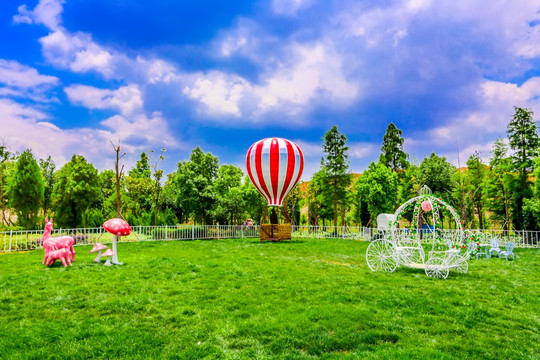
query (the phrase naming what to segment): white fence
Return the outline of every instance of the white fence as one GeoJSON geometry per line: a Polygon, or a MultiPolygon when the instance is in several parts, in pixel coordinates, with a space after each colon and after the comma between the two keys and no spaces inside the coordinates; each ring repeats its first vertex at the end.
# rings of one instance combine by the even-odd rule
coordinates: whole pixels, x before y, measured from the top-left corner
{"type": "MultiPolygon", "coordinates": [[[[259,238],[259,227],[253,227],[218,225],[180,225],[178,226],[133,226],[131,235],[120,238],[120,242],[143,241],[162,241],[185,240],[241,238],[259,238]]],[[[351,239],[362,240],[371,240],[384,235],[377,233],[375,229],[362,227],[292,226],[292,239],[305,238],[351,239]]],[[[24,251],[41,248],[41,239],[43,231],[16,231],[0,232],[0,252],[24,251]]],[[[490,237],[495,236],[501,239],[502,245],[511,240],[517,247],[540,248],[540,232],[535,231],[468,230],[465,235],[469,236],[476,232],[490,237]]],[[[87,245],[99,242],[112,243],[112,235],[101,228],[71,229],[59,229],[52,232],[51,237],[68,235],[73,237],[78,245],[87,245]]],[[[445,230],[441,233],[444,238],[453,238],[454,230],[445,230]]],[[[422,241],[428,243],[432,241],[432,237],[428,233],[424,233],[422,241]]],[[[400,229],[400,232],[406,233],[406,229],[400,229]]]]}

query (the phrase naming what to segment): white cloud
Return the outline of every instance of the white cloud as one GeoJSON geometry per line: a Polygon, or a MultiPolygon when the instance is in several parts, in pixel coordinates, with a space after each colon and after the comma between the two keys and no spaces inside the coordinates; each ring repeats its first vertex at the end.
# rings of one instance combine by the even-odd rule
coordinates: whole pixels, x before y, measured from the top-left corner
{"type": "Polygon", "coordinates": [[[63,30],[59,30],[39,39],[42,46],[43,55],[48,62],[54,65],[70,69],[75,72],[87,72],[93,70],[98,72],[107,78],[112,76],[115,72],[116,68],[116,64],[123,56],[113,56],[112,52],[105,49],[93,42],[91,36],[83,33],[71,34],[63,30]]]}
{"type": "Polygon", "coordinates": [[[241,77],[226,74],[219,72],[211,72],[207,74],[200,74],[191,77],[191,84],[184,87],[183,94],[188,97],[199,101],[205,106],[203,111],[211,115],[216,115],[220,116],[224,115],[233,116],[239,118],[242,114],[239,103],[243,100],[252,89],[249,83],[241,77]]]}
{"type": "MultiPolygon", "coordinates": [[[[294,43],[287,47],[288,60],[266,70],[258,84],[252,83],[241,77],[216,71],[177,78],[186,83],[183,90],[184,95],[196,100],[203,104],[207,114],[217,117],[232,116],[255,122],[259,120],[261,116],[270,111],[281,112],[294,116],[306,111],[310,108],[310,102],[324,99],[327,104],[348,104],[359,96],[360,89],[358,83],[348,80],[344,72],[342,60],[337,53],[331,46],[320,43],[309,45],[302,45],[294,43]]],[[[289,116],[286,122],[292,121],[289,116]]]]}
{"type": "Polygon", "coordinates": [[[272,5],[273,11],[278,14],[285,15],[290,15],[288,16],[296,15],[299,10],[304,9],[308,7],[312,4],[312,0],[273,0],[272,5]]]}
{"type": "Polygon", "coordinates": [[[128,116],[134,113],[141,112],[143,108],[142,93],[136,84],[131,84],[115,90],[105,89],[101,89],[90,86],[82,85],[73,85],[64,89],[67,96],[72,103],[86,107],[90,109],[111,109],[120,111],[124,115],[128,116]]]}
{"type": "Polygon", "coordinates": [[[19,63],[15,61],[0,59],[0,82],[10,87],[24,88],[37,87],[43,85],[54,85],[58,84],[59,80],[57,77],[39,74],[36,69],[19,63]]]}
{"type": "Polygon", "coordinates": [[[26,23],[30,24],[32,23],[41,24],[52,30],[56,30],[60,28],[62,22],[61,15],[63,11],[64,0],[41,0],[33,10],[28,10],[26,5],[22,5],[18,7],[18,14],[13,17],[14,23],[26,23]]]}
{"type": "Polygon", "coordinates": [[[143,106],[142,93],[138,86],[134,84],[131,84],[114,90],[106,89],[99,89],[94,87],[83,85],[75,85],[65,88],[65,92],[69,99],[74,104],[79,105],[91,109],[107,109],[119,111],[120,113],[102,121],[101,124],[111,130],[115,137],[125,139],[126,145],[135,152],[142,149],[148,148],[153,144],[161,144],[166,147],[171,149],[178,148],[181,144],[172,136],[165,118],[158,111],[146,116],[143,106]]]}

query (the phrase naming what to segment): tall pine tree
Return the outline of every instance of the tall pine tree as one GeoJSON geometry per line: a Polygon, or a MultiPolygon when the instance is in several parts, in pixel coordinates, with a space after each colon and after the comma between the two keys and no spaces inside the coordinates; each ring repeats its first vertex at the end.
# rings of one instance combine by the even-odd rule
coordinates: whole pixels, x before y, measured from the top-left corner
{"type": "Polygon", "coordinates": [[[516,194],[515,203],[516,201],[516,208],[514,212],[515,226],[522,230],[523,226],[523,200],[532,196],[531,184],[528,180],[528,174],[532,171],[534,158],[538,155],[540,144],[540,138],[537,126],[533,119],[533,111],[525,108],[515,107],[515,112],[512,119],[508,125],[507,132],[511,149],[515,151],[512,157],[514,170],[520,173],[520,179],[521,185],[519,190],[516,194]]]}
{"type": "Polygon", "coordinates": [[[381,148],[382,153],[379,158],[379,162],[390,168],[394,172],[400,169],[404,169],[408,168],[409,164],[407,160],[408,156],[403,150],[403,146],[404,140],[402,136],[402,130],[398,129],[393,123],[390,123],[383,138],[383,144],[381,148]]]}
{"type": "Polygon", "coordinates": [[[334,226],[337,227],[338,207],[338,203],[345,197],[351,182],[351,176],[349,173],[349,167],[347,137],[339,132],[337,126],[334,126],[324,134],[323,152],[327,155],[321,159],[321,166],[326,176],[332,190],[332,194],[334,207],[334,226]]]}

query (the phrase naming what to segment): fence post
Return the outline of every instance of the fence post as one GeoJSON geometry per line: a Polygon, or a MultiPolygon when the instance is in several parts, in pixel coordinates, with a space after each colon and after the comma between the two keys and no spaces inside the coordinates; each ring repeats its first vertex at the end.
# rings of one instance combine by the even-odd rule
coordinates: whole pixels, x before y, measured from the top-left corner
{"type": "Polygon", "coordinates": [[[243,232],[244,228],[242,225],[241,230],[241,237],[243,240],[244,236],[244,230],[243,232]]]}
{"type": "Polygon", "coordinates": [[[194,231],[194,226],[196,225],[192,224],[192,240],[195,240],[194,231]]]}
{"type": "Polygon", "coordinates": [[[10,235],[9,248],[9,252],[11,252],[12,242],[12,234],[13,230],[10,230],[10,235]]]}
{"type": "Polygon", "coordinates": [[[165,241],[168,241],[168,233],[167,229],[168,231],[168,227],[166,224],[165,226],[165,241]]]}

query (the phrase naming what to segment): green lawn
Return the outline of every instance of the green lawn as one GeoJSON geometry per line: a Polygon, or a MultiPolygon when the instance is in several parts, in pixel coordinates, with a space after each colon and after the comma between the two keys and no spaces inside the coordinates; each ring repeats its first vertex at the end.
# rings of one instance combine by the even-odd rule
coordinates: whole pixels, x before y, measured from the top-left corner
{"type": "Polygon", "coordinates": [[[516,249],[517,261],[490,259],[471,260],[468,275],[451,273],[447,280],[427,278],[420,270],[400,269],[393,273],[371,273],[365,262],[365,253],[368,243],[351,240],[306,240],[281,243],[260,243],[255,239],[230,240],[119,243],[119,257],[126,265],[109,267],[91,263],[94,256],[88,253],[90,246],[76,247],[77,255],[73,268],[65,269],[58,264],[50,269],[41,264],[43,250],[0,255],[0,357],[32,359],[122,358],[233,359],[467,359],[540,359],[540,249],[516,249]]]}

